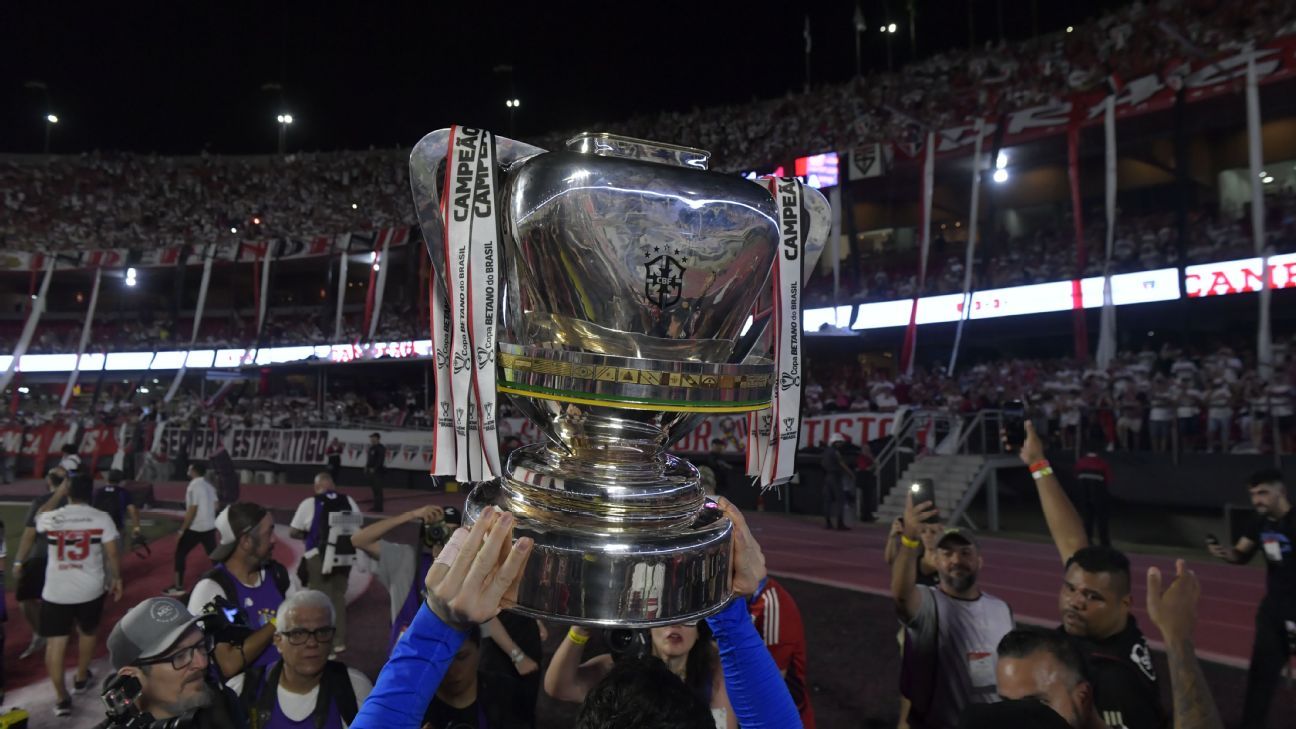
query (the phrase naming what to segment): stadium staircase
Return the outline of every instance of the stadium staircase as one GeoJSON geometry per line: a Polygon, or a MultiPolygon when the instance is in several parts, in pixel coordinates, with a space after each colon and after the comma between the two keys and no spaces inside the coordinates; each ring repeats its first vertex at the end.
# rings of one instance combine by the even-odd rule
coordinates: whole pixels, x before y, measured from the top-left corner
{"type": "Polygon", "coordinates": [[[987,499],[987,527],[991,532],[999,529],[997,471],[1002,467],[1020,465],[1015,456],[1000,453],[999,446],[1000,411],[988,410],[969,417],[926,411],[911,411],[902,416],[900,425],[875,462],[874,473],[882,497],[873,518],[880,523],[889,523],[903,514],[908,487],[917,479],[931,479],[935,487],[935,501],[945,523],[954,526],[963,523],[975,530],[981,529],[968,515],[968,509],[984,489],[987,499]]]}

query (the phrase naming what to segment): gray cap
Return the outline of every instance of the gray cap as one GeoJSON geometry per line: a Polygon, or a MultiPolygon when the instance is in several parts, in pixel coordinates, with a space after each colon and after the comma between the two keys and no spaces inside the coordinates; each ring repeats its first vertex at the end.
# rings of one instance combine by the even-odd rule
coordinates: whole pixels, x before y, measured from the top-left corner
{"type": "Polygon", "coordinates": [[[187,630],[200,619],[192,615],[183,603],[171,597],[158,597],[148,599],[133,607],[114,627],[107,641],[112,667],[118,669],[130,665],[143,658],[155,657],[172,647],[187,630]]]}

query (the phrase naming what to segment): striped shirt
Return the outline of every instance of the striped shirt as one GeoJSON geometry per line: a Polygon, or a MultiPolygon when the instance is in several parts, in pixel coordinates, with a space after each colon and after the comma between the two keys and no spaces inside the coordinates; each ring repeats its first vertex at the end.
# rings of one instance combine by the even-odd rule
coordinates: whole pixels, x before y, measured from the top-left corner
{"type": "Polygon", "coordinates": [[[764,641],[780,671],[784,673],[786,684],[801,716],[804,729],[814,729],[814,714],[809,698],[806,673],[807,667],[806,644],[803,621],[798,606],[788,591],[772,577],[767,577],[763,590],[749,601],[748,608],[757,631],[764,641]]]}

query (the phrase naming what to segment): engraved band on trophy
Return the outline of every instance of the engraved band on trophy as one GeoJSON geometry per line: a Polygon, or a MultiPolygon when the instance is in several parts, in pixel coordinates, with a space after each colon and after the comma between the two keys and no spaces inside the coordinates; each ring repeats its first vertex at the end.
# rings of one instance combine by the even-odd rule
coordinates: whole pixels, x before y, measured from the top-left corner
{"type": "Polygon", "coordinates": [[[700,150],[603,134],[580,134],[564,150],[548,151],[476,130],[459,127],[430,133],[413,148],[410,165],[414,199],[435,272],[433,338],[438,368],[438,456],[457,460],[434,466],[434,473],[458,474],[475,483],[466,502],[465,524],[493,504],[517,516],[516,534],[536,540],[513,611],[580,624],[641,627],[684,622],[711,614],[730,601],[731,522],[705,498],[697,468],[666,450],[709,413],[746,414],[769,408],[780,383],[776,363],[753,351],[773,314],[758,307],[783,254],[796,259],[794,293],[809,274],[828,237],[830,210],[819,191],[798,187],[794,211],[777,197],[779,188],[708,170],[709,154],[700,150]],[[518,448],[495,474],[490,455],[496,388],[541,429],[546,442],[518,448]],[[491,306],[492,333],[480,328],[481,306],[491,306]],[[492,225],[499,238],[486,241],[492,225]]]}

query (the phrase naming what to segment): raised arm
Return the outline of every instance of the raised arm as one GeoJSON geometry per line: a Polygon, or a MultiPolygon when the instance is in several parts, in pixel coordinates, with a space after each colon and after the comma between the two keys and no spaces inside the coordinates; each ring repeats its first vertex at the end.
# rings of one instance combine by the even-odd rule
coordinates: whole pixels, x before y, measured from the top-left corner
{"type": "Polygon", "coordinates": [[[393,650],[376,683],[351,725],[352,729],[419,729],[426,708],[463,641],[467,627],[492,619],[505,604],[516,597],[517,584],[533,545],[529,538],[523,538],[506,547],[512,536],[513,516],[487,510],[470,530],[458,530],[424,578],[429,597],[393,650]]]}
{"type": "Polygon", "coordinates": [[[581,702],[586,696],[613,668],[613,658],[607,654],[600,655],[582,663],[581,659],[585,644],[591,635],[588,630],[579,626],[572,626],[554,654],[544,675],[543,686],[545,693],[551,697],[562,701],[581,702]]]}
{"type": "Polygon", "coordinates": [[[884,547],[884,560],[889,565],[893,564],[899,551],[900,543],[900,538],[903,533],[903,517],[898,517],[893,522],[884,547]]]}
{"type": "Polygon", "coordinates": [[[1194,573],[1185,569],[1185,562],[1181,559],[1176,561],[1176,578],[1163,593],[1161,572],[1156,567],[1149,568],[1147,576],[1147,610],[1150,617],[1160,630],[1166,647],[1173,704],[1174,729],[1223,729],[1224,726],[1194,651],[1193,637],[1200,586],[1194,573]]]}
{"type": "Polygon", "coordinates": [[[538,670],[539,666],[535,660],[525,654],[513,639],[501,621],[496,617],[482,625],[482,635],[488,637],[502,650],[510,657],[517,673],[521,676],[526,676],[538,670]]]}
{"type": "Polygon", "coordinates": [[[744,598],[754,594],[767,574],[764,557],[741,512],[726,499],[720,497],[716,502],[734,524],[733,575],[732,587],[737,596],[725,609],[706,620],[715,635],[719,649],[727,698],[734,711],[730,715],[743,729],[791,729],[802,726],[798,710],[772,656],[754,627],[744,598]]]}
{"type": "Polygon", "coordinates": [[[364,551],[375,559],[379,558],[379,551],[378,543],[380,539],[392,530],[401,525],[417,519],[427,522],[436,522],[444,518],[444,512],[440,506],[428,505],[368,524],[351,537],[351,544],[356,548],[364,551]]]}
{"type": "Polygon", "coordinates": [[[1040,469],[1031,473],[1034,478],[1047,525],[1064,565],[1079,549],[1089,546],[1081,517],[1046,460],[1043,445],[1030,421],[1026,420],[1024,424],[1027,436],[1018,456],[1027,466],[1040,469]],[[1036,464],[1046,464],[1042,469],[1036,464]]]}
{"type": "Polygon", "coordinates": [[[926,502],[916,506],[913,502],[911,493],[906,493],[906,505],[900,547],[891,566],[891,589],[898,616],[907,623],[913,620],[917,615],[922,604],[923,593],[916,585],[920,542],[918,538],[920,533],[920,526],[924,520],[939,516],[934,503],[926,502]]]}

